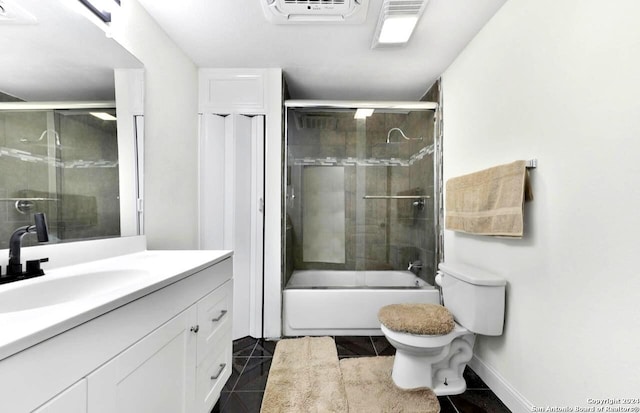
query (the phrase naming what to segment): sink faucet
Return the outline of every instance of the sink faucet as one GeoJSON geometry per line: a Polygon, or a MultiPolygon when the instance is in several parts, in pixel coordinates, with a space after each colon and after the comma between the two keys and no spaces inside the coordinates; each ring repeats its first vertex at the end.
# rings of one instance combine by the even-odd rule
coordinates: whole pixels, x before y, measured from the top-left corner
{"type": "Polygon", "coordinates": [[[419,270],[423,268],[422,263],[420,260],[417,260],[413,262],[409,262],[407,270],[410,271],[413,269],[419,270]]]}
{"type": "Polygon", "coordinates": [[[40,263],[48,261],[47,258],[35,260],[27,261],[26,271],[22,272],[21,255],[21,242],[23,237],[27,234],[32,233],[36,233],[39,242],[49,242],[45,213],[34,213],[35,225],[24,226],[19,228],[14,231],[10,238],[9,261],[7,268],[7,277],[11,276],[28,278],[33,276],[44,275],[44,273],[40,268],[40,263]]]}

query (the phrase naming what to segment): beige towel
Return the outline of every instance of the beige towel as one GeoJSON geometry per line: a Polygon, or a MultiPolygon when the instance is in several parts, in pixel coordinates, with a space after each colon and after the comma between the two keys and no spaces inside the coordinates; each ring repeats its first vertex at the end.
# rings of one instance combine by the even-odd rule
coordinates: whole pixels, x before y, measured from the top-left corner
{"type": "Polygon", "coordinates": [[[527,177],[526,161],[520,160],[512,163],[498,166],[448,180],[446,185],[445,224],[446,229],[474,234],[513,237],[523,237],[523,213],[524,201],[533,199],[527,177]]]}

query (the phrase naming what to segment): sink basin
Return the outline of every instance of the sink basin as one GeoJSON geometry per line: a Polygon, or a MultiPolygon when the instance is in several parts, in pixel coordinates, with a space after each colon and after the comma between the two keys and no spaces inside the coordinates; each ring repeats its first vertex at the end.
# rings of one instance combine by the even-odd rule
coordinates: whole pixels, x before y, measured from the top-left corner
{"type": "Polygon", "coordinates": [[[20,311],[59,304],[106,293],[140,282],[151,275],[147,270],[110,270],[98,271],[73,275],[47,278],[47,275],[33,279],[15,282],[11,287],[15,287],[0,292],[0,313],[4,313],[20,311]]]}

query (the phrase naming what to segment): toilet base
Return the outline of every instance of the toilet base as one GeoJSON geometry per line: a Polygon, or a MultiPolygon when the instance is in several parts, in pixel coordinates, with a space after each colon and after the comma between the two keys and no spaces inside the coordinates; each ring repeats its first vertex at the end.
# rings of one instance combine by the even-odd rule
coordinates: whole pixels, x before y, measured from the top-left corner
{"type": "Polygon", "coordinates": [[[446,383],[439,383],[431,390],[438,396],[454,395],[463,393],[467,390],[466,382],[463,377],[458,377],[453,379],[448,379],[446,383]]]}
{"type": "Polygon", "coordinates": [[[402,389],[412,389],[424,387],[431,388],[437,396],[459,394],[466,390],[466,383],[463,377],[464,368],[472,356],[472,351],[475,338],[475,334],[466,334],[453,340],[450,344],[438,349],[421,349],[396,347],[396,353],[392,373],[392,378],[396,386],[402,389]]]}

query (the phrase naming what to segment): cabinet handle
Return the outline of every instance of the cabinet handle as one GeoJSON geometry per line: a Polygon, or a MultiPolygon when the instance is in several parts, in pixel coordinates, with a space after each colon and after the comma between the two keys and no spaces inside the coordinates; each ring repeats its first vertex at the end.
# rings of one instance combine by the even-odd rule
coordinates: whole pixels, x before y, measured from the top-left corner
{"type": "Polygon", "coordinates": [[[216,374],[211,376],[211,380],[216,380],[221,374],[225,368],[226,367],[226,363],[222,363],[224,364],[220,364],[219,369],[219,370],[216,374]]]}
{"type": "Polygon", "coordinates": [[[199,325],[196,325],[192,327],[191,326],[190,331],[194,333],[198,333],[199,329],[199,325]]]}
{"type": "Polygon", "coordinates": [[[217,322],[221,320],[225,315],[227,312],[227,310],[221,310],[220,315],[216,318],[214,318],[210,321],[214,322],[217,322]]]}

